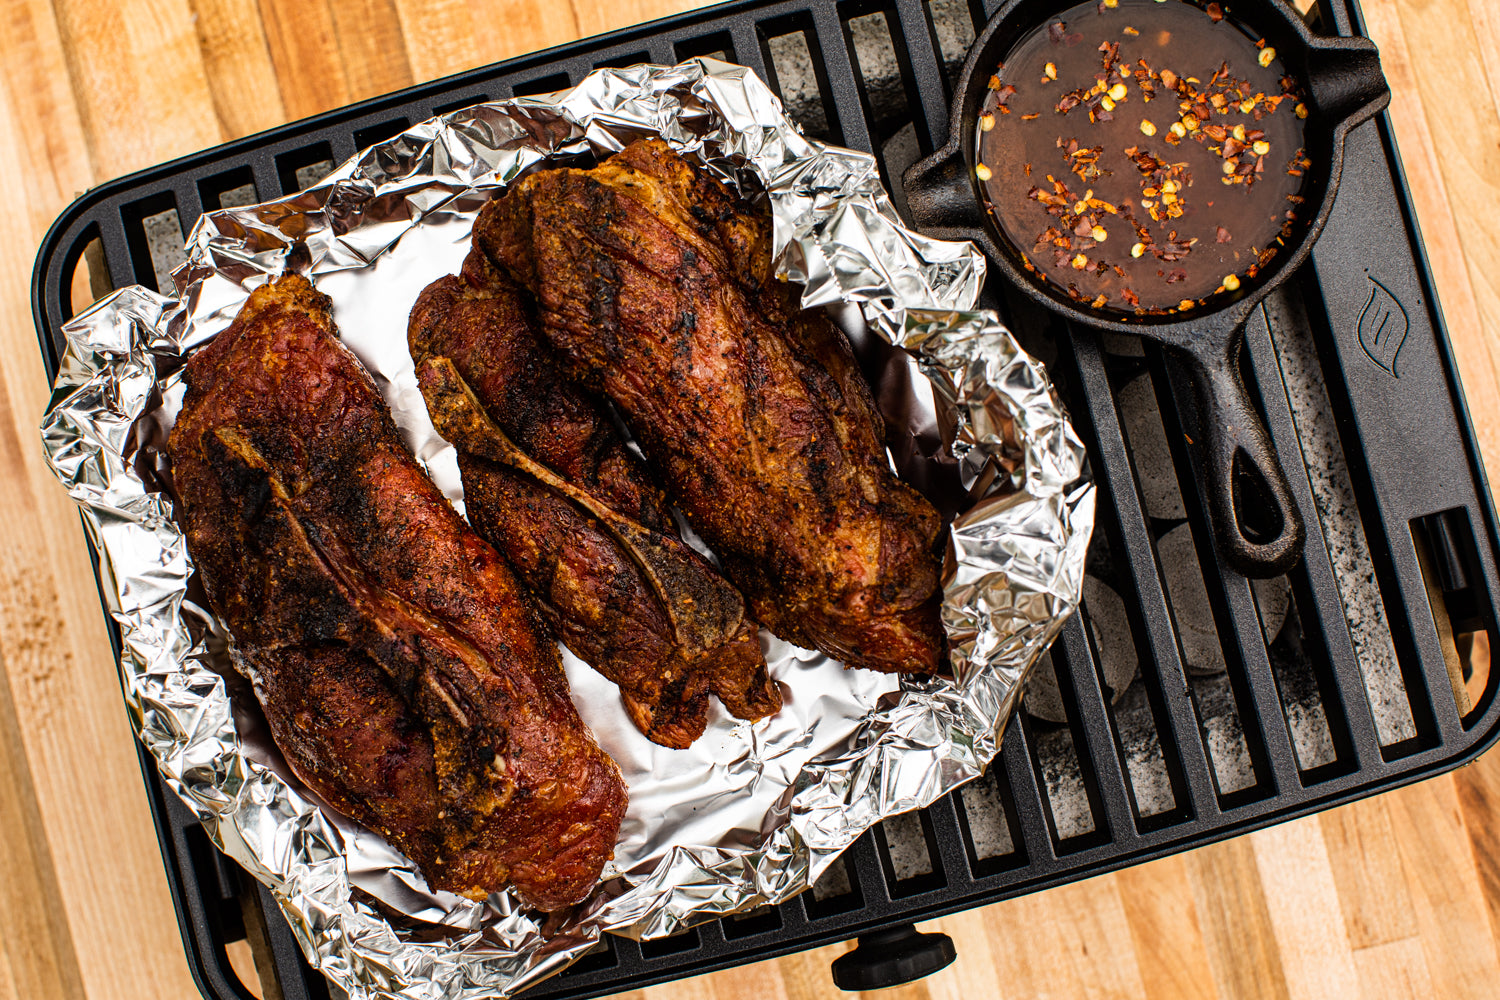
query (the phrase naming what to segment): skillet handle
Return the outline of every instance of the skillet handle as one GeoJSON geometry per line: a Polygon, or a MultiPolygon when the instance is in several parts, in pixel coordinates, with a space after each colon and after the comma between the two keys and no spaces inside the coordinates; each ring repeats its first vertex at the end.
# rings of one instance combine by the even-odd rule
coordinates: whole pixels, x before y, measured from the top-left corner
{"type": "Polygon", "coordinates": [[[1325,120],[1344,130],[1350,129],[1375,115],[1389,104],[1391,93],[1381,67],[1378,50],[1373,42],[1363,37],[1329,37],[1317,39],[1309,48],[1306,82],[1314,104],[1325,120]]]}
{"type": "Polygon", "coordinates": [[[1271,578],[1286,572],[1299,560],[1305,539],[1305,526],[1263,420],[1255,408],[1238,370],[1243,336],[1237,330],[1224,354],[1208,359],[1191,354],[1183,355],[1192,371],[1199,401],[1207,478],[1205,486],[1210,516],[1220,549],[1229,565],[1248,578],[1271,578]]]}
{"type": "Polygon", "coordinates": [[[983,210],[965,158],[956,142],[950,144],[909,167],[902,178],[911,223],[919,232],[937,239],[972,240],[982,238],[983,210]]]}

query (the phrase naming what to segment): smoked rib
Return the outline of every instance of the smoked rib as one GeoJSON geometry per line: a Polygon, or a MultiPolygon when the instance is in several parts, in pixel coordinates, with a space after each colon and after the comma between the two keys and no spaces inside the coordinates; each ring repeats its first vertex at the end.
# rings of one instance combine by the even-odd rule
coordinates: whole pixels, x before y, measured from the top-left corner
{"type": "Polygon", "coordinates": [[[370,377],[335,337],[329,301],[301,277],[289,276],[254,291],[232,326],[188,362],[185,402],[169,443],[181,521],[211,604],[232,633],[236,654],[252,673],[276,741],[300,776],[333,805],[384,835],[418,864],[432,886],[478,898],[509,885],[536,907],[552,910],[579,901],[592,889],[612,852],[627,798],[619,770],[594,741],[572,706],[556,646],[502,558],[466,526],[409,455],[370,377]]]}
{"type": "Polygon", "coordinates": [[[933,671],[943,663],[944,639],[937,612],[939,516],[925,499],[897,479],[887,464],[879,415],[842,334],[818,312],[803,312],[770,277],[768,220],[739,208],[722,185],[699,172],[659,140],[643,140],[590,170],[552,169],[528,176],[481,212],[474,229],[475,246],[536,297],[542,328],[573,377],[612,399],[686,518],[720,557],[725,571],[746,596],[753,616],[782,638],[829,652],[851,665],[883,670],[933,671]]]}
{"type": "Polygon", "coordinates": [[[507,557],[566,646],[618,685],[629,715],[647,737],[667,747],[685,748],[704,732],[711,692],[737,717],[756,720],[779,709],[780,693],[768,677],[754,622],[745,615],[742,596],[707,563],[680,540],[660,491],[599,403],[560,376],[550,349],[540,340],[521,290],[474,252],[460,275],[441,278],[422,293],[410,317],[409,340],[424,395],[438,431],[458,447],[468,516],[480,534],[507,557]]]}

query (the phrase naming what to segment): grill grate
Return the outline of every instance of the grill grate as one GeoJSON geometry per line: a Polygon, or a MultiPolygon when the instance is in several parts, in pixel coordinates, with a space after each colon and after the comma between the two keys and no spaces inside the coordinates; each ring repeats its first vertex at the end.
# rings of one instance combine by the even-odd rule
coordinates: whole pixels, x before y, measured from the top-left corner
{"type": "MultiPolygon", "coordinates": [[[[1088,447],[1101,498],[1084,604],[1047,658],[990,774],[920,813],[869,832],[810,894],[645,945],[615,938],[529,995],[592,997],[810,947],[1044,888],[1216,840],[1449,769],[1477,755],[1500,731],[1487,650],[1496,625],[1496,524],[1385,117],[1350,134],[1342,197],[1308,266],[1252,316],[1244,364],[1310,529],[1304,560],[1286,577],[1254,584],[1226,569],[1212,543],[1193,444],[1199,420],[1189,387],[1170,356],[1139,340],[1070,327],[992,281],[985,293],[1030,350],[1047,363],[1088,447]],[[1394,359],[1362,348],[1360,331],[1378,323],[1407,324],[1406,340],[1394,359]]],[[[593,67],[716,55],[750,66],[770,82],[809,134],[876,153],[898,208],[902,171],[943,141],[952,79],[996,0],[793,0],[726,5],[529,56],[298,123],[100,187],[69,208],[43,244],[32,289],[44,360],[55,375],[63,321],[108,287],[135,281],[156,288],[181,257],[180,237],[201,212],[301,190],[359,148],[439,111],[575,84],[593,67]]],[[[288,1000],[329,996],[324,981],[307,967],[265,891],[228,866],[142,758],[192,965],[208,996],[244,997],[224,945],[247,937],[262,977],[274,977],[288,1000]]],[[[1360,24],[1354,0],[1324,0],[1322,29],[1348,34],[1360,24]]]]}

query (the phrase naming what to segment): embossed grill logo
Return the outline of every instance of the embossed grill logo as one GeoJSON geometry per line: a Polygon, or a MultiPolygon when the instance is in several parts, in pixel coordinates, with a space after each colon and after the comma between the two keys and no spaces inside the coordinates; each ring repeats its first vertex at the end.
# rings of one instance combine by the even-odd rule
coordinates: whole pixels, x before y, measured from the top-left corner
{"type": "Polygon", "coordinates": [[[1359,340],[1366,354],[1380,367],[1394,377],[1399,377],[1396,367],[1397,357],[1405,341],[1409,327],[1408,318],[1403,308],[1390,291],[1374,279],[1370,278],[1372,289],[1358,320],[1359,340]]]}

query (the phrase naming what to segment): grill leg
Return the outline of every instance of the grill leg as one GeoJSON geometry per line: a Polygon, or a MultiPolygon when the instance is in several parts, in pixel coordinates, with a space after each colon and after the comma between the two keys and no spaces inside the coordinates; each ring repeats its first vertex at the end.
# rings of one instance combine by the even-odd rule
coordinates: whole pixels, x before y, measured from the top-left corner
{"type": "Polygon", "coordinates": [[[952,939],[947,934],[918,932],[913,924],[903,924],[858,936],[856,948],[832,962],[832,978],[838,989],[853,992],[893,987],[925,977],[951,964],[957,956],[952,939]]]}

